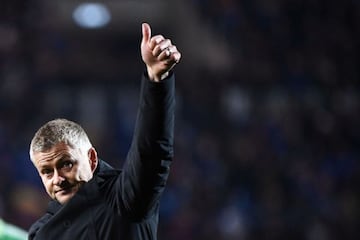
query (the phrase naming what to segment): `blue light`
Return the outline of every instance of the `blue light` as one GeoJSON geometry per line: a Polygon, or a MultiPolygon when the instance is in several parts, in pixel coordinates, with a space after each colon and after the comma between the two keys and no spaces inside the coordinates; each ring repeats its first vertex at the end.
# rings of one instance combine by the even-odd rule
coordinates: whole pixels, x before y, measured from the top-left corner
{"type": "Polygon", "coordinates": [[[105,26],[110,22],[111,16],[109,11],[105,5],[100,3],[84,3],[80,5],[74,10],[73,14],[73,18],[76,23],[77,24],[81,27],[86,28],[100,28],[105,26]]]}

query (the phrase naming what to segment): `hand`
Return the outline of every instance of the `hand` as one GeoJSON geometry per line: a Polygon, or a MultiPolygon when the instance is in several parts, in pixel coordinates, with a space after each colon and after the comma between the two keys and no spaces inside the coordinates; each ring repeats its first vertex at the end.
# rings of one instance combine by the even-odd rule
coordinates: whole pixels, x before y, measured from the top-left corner
{"type": "Polygon", "coordinates": [[[143,22],[142,27],[142,32],[141,53],[143,61],[146,65],[149,79],[157,82],[163,79],[168,76],[170,70],[179,62],[181,57],[181,53],[177,49],[175,45],[173,45],[169,39],[165,39],[162,35],[158,35],[151,37],[151,29],[149,24],[143,22]]]}

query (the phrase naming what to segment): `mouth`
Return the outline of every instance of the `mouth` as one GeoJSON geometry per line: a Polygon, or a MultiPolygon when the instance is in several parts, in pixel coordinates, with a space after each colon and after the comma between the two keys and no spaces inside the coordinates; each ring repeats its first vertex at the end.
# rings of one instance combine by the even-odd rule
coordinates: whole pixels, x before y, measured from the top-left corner
{"type": "Polygon", "coordinates": [[[72,190],[74,186],[67,186],[69,187],[62,188],[55,191],[55,194],[59,194],[58,193],[62,194],[66,194],[70,192],[72,192],[72,190]]]}

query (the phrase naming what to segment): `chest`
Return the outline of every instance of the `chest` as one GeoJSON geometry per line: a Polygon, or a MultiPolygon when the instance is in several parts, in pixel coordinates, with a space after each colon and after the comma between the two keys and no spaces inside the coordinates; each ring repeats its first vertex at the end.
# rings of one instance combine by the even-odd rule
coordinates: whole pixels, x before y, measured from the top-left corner
{"type": "Polygon", "coordinates": [[[128,224],[119,214],[115,214],[106,204],[99,202],[99,203],[90,205],[84,202],[83,205],[76,209],[63,209],[49,219],[39,230],[36,235],[35,240],[48,239],[54,240],[59,239],[69,240],[74,239],[78,240],[85,239],[89,240],[106,239],[112,239],[112,236],[117,236],[128,235],[124,230],[128,224]]]}

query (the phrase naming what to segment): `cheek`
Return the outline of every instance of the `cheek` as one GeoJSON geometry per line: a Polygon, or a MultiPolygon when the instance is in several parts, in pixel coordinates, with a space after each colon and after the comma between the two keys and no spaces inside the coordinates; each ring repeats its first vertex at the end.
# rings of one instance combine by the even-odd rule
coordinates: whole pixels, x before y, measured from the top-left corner
{"type": "Polygon", "coordinates": [[[45,188],[49,195],[51,195],[52,189],[52,187],[51,180],[43,178],[42,177],[42,181],[45,188]]]}
{"type": "Polygon", "coordinates": [[[72,183],[76,181],[80,181],[82,177],[81,176],[83,175],[81,170],[80,166],[74,166],[70,171],[65,174],[65,178],[68,179],[66,180],[72,183]]]}
{"type": "Polygon", "coordinates": [[[83,164],[81,165],[80,165],[77,171],[77,180],[82,181],[89,181],[91,179],[92,175],[91,169],[89,165],[83,164]]]}

